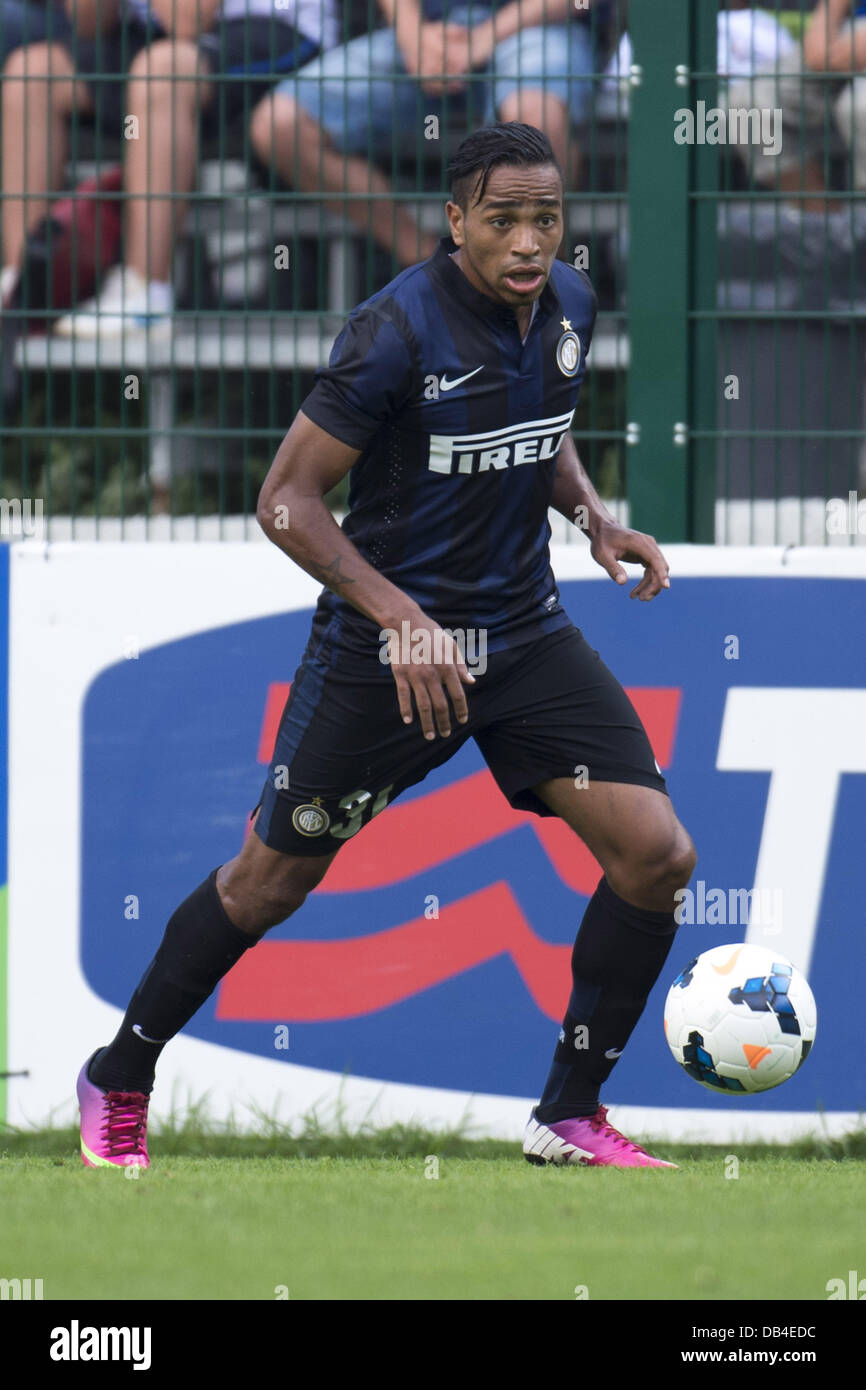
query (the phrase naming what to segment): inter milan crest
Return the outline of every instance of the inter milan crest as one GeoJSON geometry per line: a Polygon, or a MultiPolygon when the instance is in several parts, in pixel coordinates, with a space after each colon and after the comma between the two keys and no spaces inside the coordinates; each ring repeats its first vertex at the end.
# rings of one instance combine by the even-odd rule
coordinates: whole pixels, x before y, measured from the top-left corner
{"type": "Polygon", "coordinates": [[[320,804],[308,803],[297,806],[292,815],[292,822],[296,829],[302,834],[309,837],[316,837],[326,832],[330,824],[330,816],[320,804]]]}
{"type": "Polygon", "coordinates": [[[572,329],[570,321],[564,318],[560,321],[564,331],[558,342],[556,352],[556,359],[560,370],[566,377],[573,377],[579,369],[581,356],[581,348],[580,341],[577,335],[572,329]]]}

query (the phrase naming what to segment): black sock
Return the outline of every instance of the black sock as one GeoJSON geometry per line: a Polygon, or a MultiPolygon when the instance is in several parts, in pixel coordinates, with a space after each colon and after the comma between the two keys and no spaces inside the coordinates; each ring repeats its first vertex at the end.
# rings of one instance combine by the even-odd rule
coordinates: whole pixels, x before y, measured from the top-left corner
{"type": "Polygon", "coordinates": [[[572,953],[573,989],[546,1086],[536,1113],[542,1123],[596,1114],[601,1087],[616,1063],[617,1055],[624,1049],[670,951],[677,925],[673,913],[649,912],[629,904],[615,894],[603,876],[585,911],[572,953]]]}
{"type": "Polygon", "coordinates": [[[164,1045],[186,1024],[215,989],[220,980],[258,938],[241,931],[229,920],[216,889],[216,868],[177,909],[167,924],[161,945],[137,987],[114,1041],[94,1058],[88,1071],[89,1079],[101,1088],[149,1093],[153,1085],[156,1062],[164,1045]]]}

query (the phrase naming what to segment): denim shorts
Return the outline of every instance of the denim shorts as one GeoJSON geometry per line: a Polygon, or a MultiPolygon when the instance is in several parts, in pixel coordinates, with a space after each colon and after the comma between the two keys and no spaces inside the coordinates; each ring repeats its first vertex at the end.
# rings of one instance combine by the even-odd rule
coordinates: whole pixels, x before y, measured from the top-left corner
{"type": "MultiPolygon", "coordinates": [[[[447,114],[480,124],[496,121],[504,101],[517,90],[542,90],[567,105],[574,124],[584,122],[591,101],[593,60],[589,27],[579,22],[530,27],[498,43],[487,66],[471,74],[466,95],[432,96],[422,90],[418,80],[408,78],[392,27],[380,29],[333,49],[303,67],[298,74],[278,85],[275,92],[292,97],[322,126],[339,149],[358,154],[392,136],[394,129],[423,128],[426,116],[447,114]]],[[[474,25],[490,12],[479,4],[452,8],[446,17],[449,23],[474,25]]]]}
{"type": "Polygon", "coordinates": [[[34,4],[26,0],[3,0],[0,4],[0,62],[5,62],[6,57],[17,48],[28,44],[38,42],[65,41],[72,32],[72,26],[59,0],[50,0],[46,3],[34,4]]]}

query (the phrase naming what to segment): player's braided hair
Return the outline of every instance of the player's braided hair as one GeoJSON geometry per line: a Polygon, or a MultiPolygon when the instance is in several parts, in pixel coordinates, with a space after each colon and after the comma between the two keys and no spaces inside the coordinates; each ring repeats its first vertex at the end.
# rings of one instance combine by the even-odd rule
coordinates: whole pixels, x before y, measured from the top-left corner
{"type": "Polygon", "coordinates": [[[477,204],[483,197],[491,170],[502,165],[532,166],[552,163],[562,174],[548,137],[540,130],[530,125],[512,121],[485,126],[467,136],[461,143],[449,164],[447,171],[452,200],[466,211],[470,190],[475,187],[477,204]]]}

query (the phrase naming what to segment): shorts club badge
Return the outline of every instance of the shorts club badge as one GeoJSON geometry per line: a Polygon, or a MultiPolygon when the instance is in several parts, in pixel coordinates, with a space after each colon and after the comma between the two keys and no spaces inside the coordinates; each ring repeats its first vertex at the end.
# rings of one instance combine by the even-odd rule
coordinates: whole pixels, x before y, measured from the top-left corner
{"type": "Polygon", "coordinates": [[[292,815],[292,822],[296,829],[302,834],[309,837],[316,837],[325,833],[330,825],[330,817],[321,804],[320,798],[314,798],[313,802],[300,805],[294,811],[292,815]]]}

